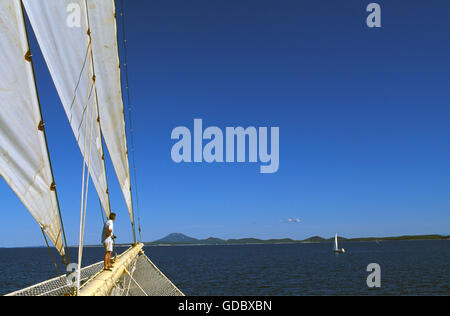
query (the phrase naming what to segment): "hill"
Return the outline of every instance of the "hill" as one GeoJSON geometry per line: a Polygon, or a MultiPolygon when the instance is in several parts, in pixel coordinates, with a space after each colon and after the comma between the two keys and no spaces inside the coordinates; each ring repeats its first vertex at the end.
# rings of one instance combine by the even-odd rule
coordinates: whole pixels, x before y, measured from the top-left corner
{"type": "Polygon", "coordinates": [[[149,245],[161,244],[168,245],[191,245],[196,244],[207,245],[230,244],[255,244],[282,243],[289,243],[300,242],[288,238],[282,239],[277,239],[263,240],[255,238],[230,239],[226,240],[220,239],[221,238],[210,237],[206,239],[198,239],[190,237],[180,233],[172,233],[161,239],[151,242],[147,242],[144,244],[149,245]]]}
{"type": "Polygon", "coordinates": [[[172,233],[159,240],[155,241],[155,243],[194,243],[198,242],[198,239],[193,238],[180,233],[172,233]]]}
{"type": "Polygon", "coordinates": [[[304,242],[324,242],[327,240],[319,236],[314,236],[312,237],[311,237],[307,239],[304,240],[304,242]]]}
{"type": "MultiPolygon", "coordinates": [[[[244,244],[277,244],[282,243],[286,244],[293,243],[311,243],[334,242],[334,237],[326,239],[319,236],[315,236],[302,240],[295,240],[287,238],[281,239],[273,239],[265,240],[254,238],[231,239],[225,240],[218,238],[210,237],[206,239],[198,239],[179,233],[172,233],[161,239],[151,242],[145,242],[146,245],[221,245],[244,244]]],[[[450,236],[445,236],[434,234],[436,235],[414,235],[390,237],[377,237],[355,238],[348,239],[343,237],[338,237],[339,242],[344,242],[348,241],[355,242],[389,241],[394,240],[427,240],[450,239],[450,236]]]]}

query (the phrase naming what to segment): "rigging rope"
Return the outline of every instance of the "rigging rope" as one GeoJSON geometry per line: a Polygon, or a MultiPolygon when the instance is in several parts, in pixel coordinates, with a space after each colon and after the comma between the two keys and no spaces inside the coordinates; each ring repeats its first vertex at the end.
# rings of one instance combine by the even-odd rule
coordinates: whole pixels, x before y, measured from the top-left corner
{"type": "Polygon", "coordinates": [[[132,274],[133,276],[135,269],[136,271],[137,258],[136,256],[136,260],[135,258],[132,268],[130,269],[131,271],[130,279],[127,287],[127,291],[125,296],[128,296],[131,284],[132,278],[132,274]]]}
{"type": "MultiPolygon", "coordinates": [[[[95,108],[93,104],[91,106],[91,120],[89,134],[89,154],[87,163],[86,161],[86,153],[87,129],[88,121],[84,119],[86,113],[89,113],[89,101],[91,94],[89,91],[91,87],[91,92],[95,89],[96,82],[95,81],[95,75],[93,72],[92,58],[89,58],[89,71],[88,76],[92,75],[92,88],[90,84],[88,80],[87,93],[87,97],[85,111],[83,114],[82,122],[85,121],[84,146],[83,172],[82,181],[81,203],[80,214],[80,225],[78,254],[77,285],[78,294],[80,287],[80,278],[82,257],[83,249],[84,235],[88,193],[89,187],[89,176],[91,156],[92,146],[92,138],[94,126],[95,108]],[[86,163],[87,165],[87,174],[86,171],[86,163]]],[[[89,22],[88,24],[88,30],[87,34],[89,39],[88,46],[88,53],[92,56],[92,41],[89,29],[89,22]]],[[[93,98],[93,103],[96,102],[93,98]]],[[[86,4],[86,11],[87,9],[87,2],[86,4]]]]}
{"type": "Polygon", "coordinates": [[[104,225],[106,223],[105,218],[103,213],[103,209],[100,198],[99,199],[100,211],[102,219],[102,224],[104,225]]]}
{"type": "Polygon", "coordinates": [[[89,48],[87,48],[86,51],[85,57],[83,63],[77,83],[74,90],[74,93],[70,108],[70,115],[69,122],[71,125],[72,121],[72,110],[75,103],[76,97],[76,93],[78,89],[82,76],[82,74],[84,70],[88,56],[89,48]]]}
{"type": "Polygon", "coordinates": [[[46,236],[43,227],[41,227],[41,230],[48,249],[49,251],[50,256],[52,260],[60,281],[64,289],[65,296],[67,293],[66,286],[65,282],[64,282],[57,264],[52,253],[46,236]]]}
{"type": "Polygon", "coordinates": [[[135,190],[137,215],[138,215],[138,223],[139,241],[142,241],[141,229],[140,216],[140,210],[138,190],[137,181],[137,175],[135,159],[135,155],[134,136],[133,132],[132,111],[130,99],[129,79],[128,74],[127,51],[127,44],[125,23],[124,0],[121,0],[121,12],[122,32],[123,46],[124,64],[127,96],[128,114],[129,121],[130,139],[132,158],[133,173],[135,190]]]}
{"type": "MultiPolygon", "coordinates": [[[[85,181],[85,170],[86,162],[84,158],[83,165],[83,174],[82,193],[82,197],[80,215],[80,233],[79,240],[78,263],[78,276],[77,281],[78,279],[77,285],[78,291],[80,287],[80,273],[82,258],[82,254],[84,238],[85,223],[87,207],[87,201],[89,186],[89,179],[90,163],[92,144],[92,134],[94,118],[94,106],[92,106],[91,123],[89,145],[89,156],[87,164],[86,181],[85,181]],[[84,190],[85,183],[86,182],[86,190],[84,190]]],[[[86,138],[85,140],[85,150],[86,148],[86,138]]],[[[87,121],[86,123],[86,129],[87,127],[87,121]]]]}
{"type": "Polygon", "coordinates": [[[135,281],[134,282],[137,286],[145,295],[145,296],[149,296],[136,280],[133,277],[131,273],[130,275],[130,273],[125,267],[124,272],[129,276],[131,280],[135,281]]]}

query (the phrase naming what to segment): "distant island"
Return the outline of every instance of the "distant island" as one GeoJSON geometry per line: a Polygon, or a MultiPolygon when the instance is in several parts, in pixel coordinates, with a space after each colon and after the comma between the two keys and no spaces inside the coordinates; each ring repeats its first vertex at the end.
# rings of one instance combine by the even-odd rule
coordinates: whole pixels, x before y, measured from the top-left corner
{"type": "MultiPolygon", "coordinates": [[[[334,242],[334,236],[327,239],[319,236],[315,236],[302,240],[294,240],[289,238],[279,239],[271,239],[265,240],[254,238],[230,239],[226,240],[212,237],[205,239],[198,239],[179,233],[173,233],[161,239],[151,242],[145,242],[144,245],[222,245],[245,244],[278,244],[301,243],[311,243],[334,242]]],[[[350,238],[338,237],[338,241],[366,242],[371,241],[375,242],[378,241],[407,240],[441,240],[446,239],[450,240],[450,236],[432,234],[434,235],[411,235],[392,237],[376,237],[354,238],[350,238]]]]}

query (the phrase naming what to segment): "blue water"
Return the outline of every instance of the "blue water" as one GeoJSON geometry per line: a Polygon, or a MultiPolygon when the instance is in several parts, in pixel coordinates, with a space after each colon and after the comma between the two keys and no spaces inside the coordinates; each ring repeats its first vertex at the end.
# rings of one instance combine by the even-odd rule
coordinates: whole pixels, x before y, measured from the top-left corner
{"type": "MultiPolygon", "coordinates": [[[[373,242],[346,242],[340,245],[346,249],[347,254],[332,254],[332,243],[275,245],[179,246],[162,247],[152,246],[145,248],[146,255],[187,295],[430,295],[450,295],[450,240],[437,240],[433,241],[389,241],[377,243],[373,242]],[[370,272],[366,272],[366,268],[369,263],[378,263],[381,268],[381,287],[373,289],[367,287],[366,280],[370,272]]],[[[47,248],[21,248],[19,249],[0,249],[0,294],[4,294],[56,276],[47,248]]],[[[102,260],[103,248],[86,248],[83,257],[84,264],[89,264],[102,260]]],[[[75,258],[76,249],[71,249],[71,256],[75,258]]],[[[118,249],[119,253],[125,249],[118,249]]]]}

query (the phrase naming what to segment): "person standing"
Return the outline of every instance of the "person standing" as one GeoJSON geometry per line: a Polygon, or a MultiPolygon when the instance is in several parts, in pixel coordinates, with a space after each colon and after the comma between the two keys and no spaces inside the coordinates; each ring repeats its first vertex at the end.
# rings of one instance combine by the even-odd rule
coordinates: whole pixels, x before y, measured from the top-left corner
{"type": "Polygon", "coordinates": [[[104,262],[104,270],[111,271],[112,266],[111,263],[111,254],[113,250],[113,237],[114,239],[113,230],[114,222],[116,217],[116,213],[111,213],[108,221],[105,222],[102,233],[102,242],[104,246],[105,251],[104,262]]]}

